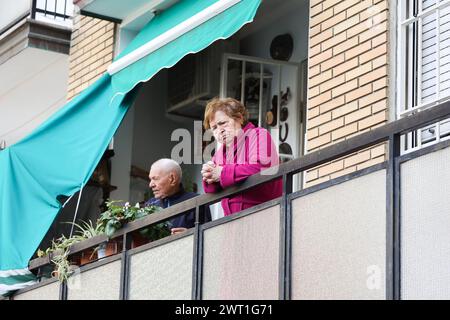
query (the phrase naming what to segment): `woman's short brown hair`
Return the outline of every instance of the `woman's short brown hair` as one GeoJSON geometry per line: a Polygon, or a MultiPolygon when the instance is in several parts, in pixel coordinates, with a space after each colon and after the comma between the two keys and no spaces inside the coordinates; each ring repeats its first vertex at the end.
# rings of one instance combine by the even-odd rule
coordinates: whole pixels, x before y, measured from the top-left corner
{"type": "Polygon", "coordinates": [[[222,111],[230,117],[236,120],[242,120],[241,126],[244,126],[248,121],[248,113],[244,105],[239,101],[235,99],[231,98],[224,98],[222,99],[218,98],[214,98],[208,102],[205,109],[204,120],[203,124],[205,129],[210,129],[210,122],[214,116],[217,111],[222,111]]]}

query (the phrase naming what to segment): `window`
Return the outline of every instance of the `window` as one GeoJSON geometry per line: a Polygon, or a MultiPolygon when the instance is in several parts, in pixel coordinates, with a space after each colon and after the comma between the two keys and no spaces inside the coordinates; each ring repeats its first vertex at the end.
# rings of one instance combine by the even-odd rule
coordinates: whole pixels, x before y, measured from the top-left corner
{"type": "MultiPolygon", "coordinates": [[[[434,106],[450,99],[450,0],[400,0],[399,5],[399,32],[398,37],[399,41],[398,52],[398,84],[397,117],[401,118],[434,106]]],[[[450,119],[448,119],[408,134],[402,139],[402,151],[411,151],[430,143],[435,143],[450,137],[450,119]]]]}

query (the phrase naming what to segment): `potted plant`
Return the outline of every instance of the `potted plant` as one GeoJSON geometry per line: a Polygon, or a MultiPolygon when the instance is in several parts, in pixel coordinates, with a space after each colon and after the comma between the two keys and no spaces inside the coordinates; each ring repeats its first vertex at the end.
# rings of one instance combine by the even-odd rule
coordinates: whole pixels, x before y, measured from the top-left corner
{"type": "MultiPolygon", "coordinates": [[[[140,207],[138,203],[134,206],[130,206],[128,202],[124,205],[118,205],[119,201],[110,201],[106,203],[107,207],[106,211],[102,213],[95,226],[92,221],[86,222],[83,221],[79,224],[74,224],[77,230],[75,235],[68,238],[63,235],[56,240],[52,240],[52,246],[44,251],[39,249],[37,253],[38,257],[42,257],[50,254],[52,263],[56,266],[51,276],[57,276],[60,281],[64,281],[73,273],[73,269],[76,264],[70,262],[68,258],[70,253],[69,248],[74,244],[82,241],[105,233],[110,238],[120,228],[127,223],[154,213],[162,209],[156,206],[140,207]]],[[[170,235],[170,230],[168,222],[164,222],[144,228],[133,234],[132,247],[136,247],[145,243],[170,235]]],[[[113,241],[108,241],[96,248],[82,253],[81,259],[78,264],[82,265],[95,259],[95,253],[97,253],[97,257],[102,258],[117,253],[117,242],[113,241]]]]}
{"type": "Polygon", "coordinates": [[[54,271],[51,273],[52,277],[57,277],[60,282],[68,281],[66,280],[73,274],[74,270],[77,266],[69,262],[68,256],[70,252],[66,248],[63,252],[57,255],[53,256],[52,260],[51,260],[55,267],[54,271]]]}
{"type": "MultiPolygon", "coordinates": [[[[88,239],[100,235],[104,234],[104,232],[99,224],[94,225],[90,219],[89,222],[81,221],[80,224],[72,223],[77,229],[76,234],[83,239],[88,239]]],[[[105,243],[94,249],[89,249],[81,253],[81,259],[80,264],[82,265],[90,262],[98,258],[102,258],[106,256],[105,252],[106,250],[106,243],[105,243]]]]}
{"type": "Polygon", "coordinates": [[[64,235],[57,239],[52,241],[52,245],[44,251],[39,249],[37,252],[37,257],[43,257],[51,254],[51,262],[56,266],[51,276],[57,276],[61,281],[66,279],[71,273],[71,269],[77,265],[83,265],[97,259],[97,254],[98,248],[88,249],[80,253],[81,255],[71,257],[71,261],[69,261],[68,257],[70,253],[70,246],[96,236],[104,234],[99,225],[94,226],[92,221],[90,219],[89,222],[82,221],[78,224],[70,222],[66,223],[72,224],[78,229],[72,237],[67,237],[64,235]]]}
{"type": "Polygon", "coordinates": [[[76,266],[76,264],[70,262],[68,258],[70,251],[69,247],[76,243],[80,242],[84,240],[84,238],[78,235],[68,238],[63,235],[61,237],[55,240],[52,240],[52,246],[44,251],[39,249],[37,253],[38,257],[42,257],[47,255],[51,255],[51,262],[55,265],[54,270],[50,275],[57,277],[61,282],[66,280],[73,272],[73,270],[76,266]]]}
{"type": "MultiPolygon", "coordinates": [[[[125,224],[131,221],[142,218],[150,214],[152,214],[161,210],[158,206],[152,206],[140,207],[139,203],[132,207],[128,202],[123,205],[119,205],[120,201],[110,201],[106,203],[107,207],[107,210],[101,214],[98,223],[107,236],[110,237],[125,224]]],[[[133,235],[133,242],[132,247],[133,247],[170,235],[170,230],[167,222],[163,222],[146,228],[133,235]]]]}

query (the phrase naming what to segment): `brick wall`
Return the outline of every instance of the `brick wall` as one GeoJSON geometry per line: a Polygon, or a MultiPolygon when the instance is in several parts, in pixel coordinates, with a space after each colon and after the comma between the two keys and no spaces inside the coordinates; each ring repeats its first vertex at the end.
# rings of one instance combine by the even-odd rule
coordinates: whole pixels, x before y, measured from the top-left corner
{"type": "Polygon", "coordinates": [[[68,91],[67,100],[71,99],[98,79],[106,70],[112,61],[114,49],[115,23],[110,22],[77,14],[74,18],[74,25],[71,44],[70,55],[69,78],[68,91]]]}
{"type": "MultiPolygon", "coordinates": [[[[307,130],[306,145],[308,153],[382,125],[388,120],[388,9],[388,0],[310,0],[310,21],[307,130]]],[[[383,144],[311,170],[306,173],[307,185],[319,183],[366,167],[384,161],[386,150],[383,144]]]]}

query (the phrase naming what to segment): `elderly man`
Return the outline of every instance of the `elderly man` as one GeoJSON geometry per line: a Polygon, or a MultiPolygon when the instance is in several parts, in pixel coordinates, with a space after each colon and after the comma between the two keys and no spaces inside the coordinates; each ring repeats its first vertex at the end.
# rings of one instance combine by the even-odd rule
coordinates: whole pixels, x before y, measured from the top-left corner
{"type": "MultiPolygon", "coordinates": [[[[199,195],[193,192],[186,192],[183,187],[181,182],[182,176],[181,168],[177,162],[171,159],[165,159],[165,158],[156,161],[152,164],[149,175],[150,182],[149,186],[152,190],[155,197],[150,199],[144,204],[149,205],[154,205],[165,208],[188,199],[189,199],[199,195]]],[[[194,227],[195,221],[195,209],[194,209],[187,213],[170,220],[172,228],[171,230],[172,234],[180,233],[188,229],[194,227]]],[[[211,221],[211,216],[209,207],[205,207],[205,211],[204,222],[211,221]]]]}

